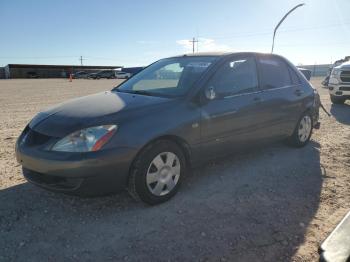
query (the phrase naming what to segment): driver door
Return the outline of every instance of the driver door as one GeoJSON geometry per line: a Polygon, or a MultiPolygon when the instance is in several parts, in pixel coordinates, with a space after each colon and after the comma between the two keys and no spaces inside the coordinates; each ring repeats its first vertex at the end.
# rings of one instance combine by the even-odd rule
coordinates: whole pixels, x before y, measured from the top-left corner
{"type": "Polygon", "coordinates": [[[201,135],[202,153],[204,158],[208,158],[223,155],[255,141],[259,140],[261,130],[264,124],[263,116],[260,114],[261,104],[261,92],[258,87],[258,82],[256,60],[254,55],[235,55],[224,62],[214,74],[209,81],[205,89],[205,95],[207,99],[201,110],[201,135]]]}

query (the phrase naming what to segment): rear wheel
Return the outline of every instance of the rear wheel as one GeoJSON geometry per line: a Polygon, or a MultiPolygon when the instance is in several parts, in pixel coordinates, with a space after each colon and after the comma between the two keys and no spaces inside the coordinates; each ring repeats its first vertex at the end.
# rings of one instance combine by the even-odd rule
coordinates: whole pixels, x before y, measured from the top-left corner
{"type": "Polygon", "coordinates": [[[181,148],[171,141],[161,140],[149,146],[142,151],[136,159],[131,171],[128,189],[130,194],[137,200],[139,199],[148,204],[155,205],[166,201],[176,194],[179,188],[186,171],[186,160],[181,148]]]}
{"type": "Polygon", "coordinates": [[[289,143],[291,146],[298,147],[302,147],[306,145],[309,141],[311,137],[313,128],[313,122],[311,114],[309,112],[305,112],[299,120],[297,125],[292,135],[289,139],[289,143]]]}
{"type": "Polygon", "coordinates": [[[341,97],[337,97],[332,95],[330,95],[331,102],[334,104],[344,104],[345,100],[345,99],[341,97]]]}

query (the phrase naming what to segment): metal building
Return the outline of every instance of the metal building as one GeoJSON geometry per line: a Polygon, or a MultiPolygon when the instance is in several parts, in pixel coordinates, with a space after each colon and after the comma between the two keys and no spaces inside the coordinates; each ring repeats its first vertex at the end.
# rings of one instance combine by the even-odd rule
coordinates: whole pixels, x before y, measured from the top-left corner
{"type": "Polygon", "coordinates": [[[311,71],[311,75],[314,76],[325,76],[327,75],[329,71],[332,66],[331,64],[321,64],[317,65],[301,65],[300,67],[307,69],[311,71]]]}
{"type": "Polygon", "coordinates": [[[119,69],[123,66],[85,66],[63,65],[46,65],[24,64],[9,64],[4,67],[4,72],[5,78],[67,78],[71,73],[75,73],[79,71],[84,71],[90,73],[97,72],[101,70],[114,69],[119,69]]]}
{"type": "Polygon", "coordinates": [[[0,67],[0,79],[4,79],[5,77],[5,71],[4,67],[0,67]]]}

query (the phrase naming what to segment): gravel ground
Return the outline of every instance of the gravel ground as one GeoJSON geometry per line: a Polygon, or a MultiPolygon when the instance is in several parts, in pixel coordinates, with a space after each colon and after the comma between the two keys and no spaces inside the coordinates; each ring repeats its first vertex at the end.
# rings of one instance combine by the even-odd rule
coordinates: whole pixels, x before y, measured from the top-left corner
{"type": "Polygon", "coordinates": [[[318,261],[318,246],[347,212],[350,208],[350,104],[331,106],[326,88],[321,88],[319,78],[313,81],[320,93],[324,106],[333,113],[332,119],[321,113],[321,129],[315,132],[309,145],[301,149],[290,148],[281,143],[220,159],[192,170],[179,193],[170,201],[159,206],[149,207],[136,202],[125,193],[106,197],[85,199],[48,192],[26,183],[21,174],[20,166],[16,163],[14,155],[14,142],[28,121],[39,111],[50,105],[75,97],[109,89],[115,84],[116,80],[76,80],[71,83],[64,79],[40,80],[0,80],[0,261],[180,261],[318,261]]]}

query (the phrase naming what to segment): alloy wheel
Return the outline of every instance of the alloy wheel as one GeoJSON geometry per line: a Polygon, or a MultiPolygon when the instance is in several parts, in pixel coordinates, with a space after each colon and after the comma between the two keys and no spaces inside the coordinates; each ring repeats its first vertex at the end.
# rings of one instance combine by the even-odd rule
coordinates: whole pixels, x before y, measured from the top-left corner
{"type": "Polygon", "coordinates": [[[179,180],[181,168],[180,162],[178,157],[174,153],[170,152],[162,152],[155,157],[151,162],[147,171],[146,180],[147,186],[152,194],[158,196],[162,196],[166,195],[172,191],[175,187],[179,180]]]}
{"type": "Polygon", "coordinates": [[[303,143],[304,142],[309,138],[312,128],[312,122],[310,116],[306,115],[301,119],[301,120],[299,124],[298,133],[299,140],[303,143]]]}

